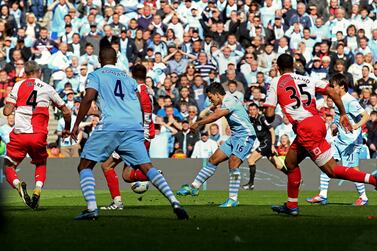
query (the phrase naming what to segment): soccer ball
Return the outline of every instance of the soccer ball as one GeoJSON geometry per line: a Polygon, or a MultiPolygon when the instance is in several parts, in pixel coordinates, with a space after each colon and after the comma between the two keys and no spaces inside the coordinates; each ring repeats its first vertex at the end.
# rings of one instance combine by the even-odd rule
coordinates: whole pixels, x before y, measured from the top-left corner
{"type": "Polygon", "coordinates": [[[139,181],[131,183],[131,188],[135,193],[140,194],[145,193],[149,188],[149,182],[147,181],[139,181]]]}

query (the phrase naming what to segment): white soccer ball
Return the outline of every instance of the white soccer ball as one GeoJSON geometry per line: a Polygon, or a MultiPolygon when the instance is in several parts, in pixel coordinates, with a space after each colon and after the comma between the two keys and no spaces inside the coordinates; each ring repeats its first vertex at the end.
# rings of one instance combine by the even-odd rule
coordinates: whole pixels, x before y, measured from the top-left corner
{"type": "Polygon", "coordinates": [[[139,181],[131,183],[131,188],[135,193],[140,194],[145,193],[149,188],[149,182],[147,181],[139,181]]]}

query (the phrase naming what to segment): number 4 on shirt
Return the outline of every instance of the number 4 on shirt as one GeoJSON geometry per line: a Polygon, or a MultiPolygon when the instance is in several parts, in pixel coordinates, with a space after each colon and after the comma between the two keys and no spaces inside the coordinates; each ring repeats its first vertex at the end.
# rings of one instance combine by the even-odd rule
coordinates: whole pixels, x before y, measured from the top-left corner
{"type": "Polygon", "coordinates": [[[33,90],[29,96],[26,102],[26,105],[32,106],[34,110],[34,108],[37,106],[37,91],[35,90],[33,90]]]}
{"type": "Polygon", "coordinates": [[[116,83],[114,90],[114,94],[116,97],[120,97],[123,101],[125,95],[124,94],[122,88],[122,84],[121,80],[117,80],[116,83]]]}

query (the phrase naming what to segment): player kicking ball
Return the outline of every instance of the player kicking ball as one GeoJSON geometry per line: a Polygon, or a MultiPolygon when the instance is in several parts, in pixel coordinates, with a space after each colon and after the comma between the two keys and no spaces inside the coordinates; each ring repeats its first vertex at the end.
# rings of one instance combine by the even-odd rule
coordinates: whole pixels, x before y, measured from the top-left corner
{"type": "Polygon", "coordinates": [[[297,135],[288,152],[285,163],[288,170],[287,174],[288,178],[288,202],[281,206],[272,206],[272,210],[278,213],[282,213],[295,216],[299,215],[298,200],[299,189],[301,178],[301,173],[298,165],[308,155],[316,164],[328,177],[366,183],[376,186],[376,176],[345,166],[339,166],[334,159],[330,144],[325,139],[327,131],[323,118],[319,114],[316,108],[315,94],[326,94],[332,99],[339,110],[339,124],[343,127],[346,132],[352,132],[353,129],[348,118],[340,96],[334,88],[335,82],[339,83],[347,80],[330,80],[330,84],[325,81],[296,74],[293,73],[293,57],[287,54],[283,54],[278,57],[277,63],[281,76],[272,82],[267,93],[265,116],[268,122],[272,122],[274,120],[276,104],[280,104],[283,112],[292,124],[294,130],[297,135]]]}
{"type": "Polygon", "coordinates": [[[209,159],[207,165],[202,168],[191,185],[183,185],[177,193],[177,195],[184,196],[188,195],[197,196],[201,185],[214,174],[219,164],[229,159],[229,196],[225,202],[219,206],[220,208],[234,207],[238,206],[238,194],[241,178],[239,167],[250,152],[256,138],[256,134],[245,109],[240,100],[230,94],[227,94],[221,84],[214,83],[207,87],[206,92],[212,104],[214,112],[203,119],[195,123],[191,127],[192,130],[196,130],[200,127],[213,122],[224,116],[227,120],[233,135],[221,145],[209,159]]]}
{"type": "Polygon", "coordinates": [[[276,138],[274,128],[267,122],[265,117],[259,113],[259,108],[257,104],[251,103],[248,108],[250,120],[253,126],[257,136],[258,141],[256,141],[254,148],[248,158],[249,170],[249,181],[247,184],[243,185],[243,189],[248,190],[254,190],[254,182],[256,171],[256,162],[262,158],[263,156],[267,157],[270,162],[274,165],[276,169],[286,173],[286,167],[284,166],[284,162],[277,157],[275,147],[274,148],[276,138]]]}
{"type": "MultiPolygon", "coordinates": [[[[139,74],[134,70],[139,68],[134,68],[132,73],[137,83],[138,91],[140,95],[141,107],[143,112],[144,118],[143,124],[144,130],[144,144],[147,152],[149,152],[150,144],[150,140],[154,138],[155,134],[154,125],[152,118],[153,103],[152,102],[153,98],[150,96],[150,92],[147,85],[145,83],[145,79],[138,79],[139,74]]],[[[119,185],[118,177],[115,171],[115,168],[122,160],[118,154],[115,151],[110,158],[104,162],[101,166],[113,201],[108,206],[104,206],[99,209],[104,210],[123,210],[124,206],[121,196],[119,185]]],[[[137,181],[148,181],[148,177],[139,169],[124,165],[123,177],[124,181],[129,183],[137,181]]]]}
{"type": "MultiPolygon", "coordinates": [[[[108,159],[114,151],[117,151],[123,161],[141,170],[148,178],[151,182],[169,201],[178,219],[189,219],[188,215],[174,195],[162,174],[161,174],[152,165],[144,144],[144,139],[143,120],[137,85],[136,81],[130,77],[120,69],[115,66],[117,58],[116,51],[112,48],[101,48],[99,59],[101,64],[101,68],[89,74],[87,80],[86,94],[82,100],[75,124],[71,133],[71,137],[76,141],[79,130],[79,125],[87,113],[93,100],[96,100],[101,111],[101,119],[86,143],[83,150],[78,168],[80,180],[80,186],[84,197],[87,203],[87,209],[77,216],[75,220],[90,220],[97,219],[99,215],[95,193],[95,180],[92,170],[97,162],[102,162],[108,159]]],[[[141,65],[135,65],[135,71],[137,74],[136,79],[145,79],[146,75],[146,68],[141,65]]],[[[66,134],[63,136],[70,136],[66,134]]]]}
{"type": "MultiPolygon", "coordinates": [[[[342,101],[348,118],[351,122],[353,129],[353,133],[348,133],[341,127],[340,122],[339,109],[335,108],[335,123],[337,126],[337,134],[332,147],[334,154],[334,159],[341,162],[344,166],[355,168],[354,169],[359,171],[359,154],[362,142],[362,126],[366,124],[369,118],[368,114],[361,106],[357,100],[348,93],[348,84],[345,77],[341,74],[337,74],[330,80],[336,93],[340,95],[342,101]]],[[[306,200],[308,202],[314,204],[320,204],[324,205],[328,203],[327,194],[330,178],[325,173],[321,172],[320,179],[320,194],[306,200]]],[[[354,206],[368,206],[368,199],[366,195],[364,183],[355,182],[355,186],[359,194],[359,197],[354,204],[354,206]]]]}
{"type": "Polygon", "coordinates": [[[69,133],[71,121],[70,110],[66,107],[64,102],[54,88],[40,80],[41,72],[40,66],[34,61],[29,61],[25,63],[25,69],[26,79],[18,82],[14,86],[10,94],[7,98],[3,113],[6,117],[15,112],[15,123],[14,128],[10,134],[10,141],[7,145],[7,152],[4,161],[4,173],[9,184],[17,190],[23,201],[26,205],[33,209],[37,209],[41,195],[41,191],[46,179],[46,164],[48,155],[46,151],[49,115],[49,106],[51,101],[62,111],[66,125],[64,131],[69,133]],[[35,188],[31,199],[27,191],[26,183],[19,180],[16,171],[17,167],[28,153],[31,158],[31,163],[36,165],[35,174],[35,188]]]}

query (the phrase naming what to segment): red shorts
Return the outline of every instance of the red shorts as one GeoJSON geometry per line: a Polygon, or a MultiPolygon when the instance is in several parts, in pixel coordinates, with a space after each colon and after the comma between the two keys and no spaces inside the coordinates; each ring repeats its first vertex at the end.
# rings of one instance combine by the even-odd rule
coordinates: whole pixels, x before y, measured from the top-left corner
{"type": "Polygon", "coordinates": [[[18,164],[25,158],[28,153],[32,160],[31,163],[34,164],[41,164],[45,163],[48,156],[46,149],[47,144],[46,140],[47,138],[47,134],[40,133],[26,134],[16,134],[12,131],[10,134],[10,142],[6,145],[7,153],[7,158],[14,162],[14,164],[18,164]]]}
{"type": "Polygon", "coordinates": [[[310,158],[319,166],[322,166],[328,162],[332,157],[332,153],[330,144],[326,141],[326,127],[323,118],[317,115],[305,119],[298,124],[296,130],[297,135],[290,148],[294,151],[298,153],[298,156],[303,156],[309,154],[310,158]]]}

